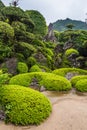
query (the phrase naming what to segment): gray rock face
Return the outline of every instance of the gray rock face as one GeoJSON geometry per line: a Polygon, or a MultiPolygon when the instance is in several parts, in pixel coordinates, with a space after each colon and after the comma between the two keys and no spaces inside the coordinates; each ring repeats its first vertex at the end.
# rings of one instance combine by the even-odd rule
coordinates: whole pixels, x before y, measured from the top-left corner
{"type": "Polygon", "coordinates": [[[30,88],[40,91],[40,86],[37,79],[35,78],[33,78],[31,84],[30,83],[30,88]]]}
{"type": "Polygon", "coordinates": [[[5,114],[3,110],[0,110],[0,120],[4,120],[5,118],[5,114]]]}
{"type": "Polygon", "coordinates": [[[79,74],[75,72],[68,72],[65,77],[69,80],[73,77],[79,74]]]}
{"type": "Polygon", "coordinates": [[[73,47],[73,44],[71,40],[67,41],[64,45],[63,49],[66,50],[73,47]]]}

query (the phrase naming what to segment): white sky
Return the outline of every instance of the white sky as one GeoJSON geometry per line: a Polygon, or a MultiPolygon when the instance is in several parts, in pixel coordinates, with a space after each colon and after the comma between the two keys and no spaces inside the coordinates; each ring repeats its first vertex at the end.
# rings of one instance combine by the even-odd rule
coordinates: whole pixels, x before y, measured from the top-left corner
{"type": "MultiPolygon", "coordinates": [[[[44,16],[46,20],[47,24],[51,22],[51,23],[57,21],[59,19],[63,19],[70,18],[72,19],[85,21],[87,10],[87,0],[19,0],[20,5],[19,3],[19,5],[22,9],[27,10],[31,10],[31,9],[40,11],[40,14],[41,12],[44,16]]],[[[2,0],[2,1],[5,5],[9,5],[9,3],[13,0],[2,0]]]]}

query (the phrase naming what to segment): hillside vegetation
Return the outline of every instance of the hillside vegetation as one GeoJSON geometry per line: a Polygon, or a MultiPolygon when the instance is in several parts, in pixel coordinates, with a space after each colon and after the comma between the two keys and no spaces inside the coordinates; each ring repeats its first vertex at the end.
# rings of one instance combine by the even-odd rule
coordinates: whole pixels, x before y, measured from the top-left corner
{"type": "Polygon", "coordinates": [[[73,20],[68,18],[67,19],[61,20],[59,20],[53,23],[54,30],[60,31],[64,31],[68,29],[67,28],[66,25],[71,24],[75,25],[74,26],[73,29],[76,30],[87,30],[87,24],[85,22],[77,20],[73,20]]]}

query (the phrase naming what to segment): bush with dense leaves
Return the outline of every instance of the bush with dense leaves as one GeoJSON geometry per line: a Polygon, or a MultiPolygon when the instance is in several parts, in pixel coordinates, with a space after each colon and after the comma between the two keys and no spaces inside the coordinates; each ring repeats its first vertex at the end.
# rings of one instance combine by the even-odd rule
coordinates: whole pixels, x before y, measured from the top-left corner
{"type": "Polygon", "coordinates": [[[66,56],[71,56],[69,55],[73,54],[79,55],[79,53],[76,49],[70,48],[71,49],[67,49],[65,53],[66,56]]]}
{"type": "Polygon", "coordinates": [[[40,86],[44,86],[47,90],[62,91],[69,90],[71,89],[71,85],[69,81],[65,78],[64,77],[55,75],[55,74],[43,72],[31,72],[33,73],[29,73],[17,75],[11,78],[11,79],[9,83],[11,84],[15,84],[24,86],[29,87],[29,86],[34,78],[36,78],[40,86]]]}
{"type": "Polygon", "coordinates": [[[35,124],[39,124],[50,115],[51,111],[52,110],[51,105],[49,101],[44,95],[39,92],[29,88],[21,87],[23,86],[13,85],[6,85],[2,87],[0,87],[0,103],[4,109],[4,110],[6,117],[5,121],[8,122],[15,123],[13,124],[20,125],[24,125],[35,124]]]}
{"type": "Polygon", "coordinates": [[[71,79],[71,82],[72,86],[75,86],[78,81],[84,79],[82,80],[87,79],[87,75],[78,75],[80,76],[76,76],[71,79]]]}
{"type": "Polygon", "coordinates": [[[87,79],[82,79],[78,81],[77,82],[75,86],[76,89],[81,92],[87,92],[87,79]]]}
{"type": "Polygon", "coordinates": [[[80,75],[86,75],[87,73],[87,71],[82,69],[76,68],[59,68],[61,69],[57,69],[53,71],[54,74],[62,76],[66,76],[67,73],[71,72],[72,73],[76,73],[80,75]]]}
{"type": "Polygon", "coordinates": [[[30,69],[29,71],[32,72],[41,72],[42,71],[39,67],[38,65],[33,65],[30,69]]]}
{"type": "Polygon", "coordinates": [[[29,10],[25,11],[26,13],[31,19],[34,23],[35,25],[34,32],[35,34],[43,36],[46,35],[47,31],[47,28],[45,19],[42,15],[42,13],[41,15],[38,11],[32,10],[29,10]]]}
{"type": "Polygon", "coordinates": [[[26,63],[22,62],[18,62],[18,64],[17,69],[19,73],[27,73],[28,71],[28,65],[27,67],[26,63]]]}
{"type": "Polygon", "coordinates": [[[8,40],[9,39],[10,39],[14,37],[14,30],[8,23],[0,21],[0,40],[1,38],[4,42],[5,44],[8,40]]]}

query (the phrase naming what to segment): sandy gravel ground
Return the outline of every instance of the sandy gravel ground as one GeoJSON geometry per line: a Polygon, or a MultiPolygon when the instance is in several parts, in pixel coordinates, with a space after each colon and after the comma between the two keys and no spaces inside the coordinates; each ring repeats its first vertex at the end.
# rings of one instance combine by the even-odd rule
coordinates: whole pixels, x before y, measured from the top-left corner
{"type": "Polygon", "coordinates": [[[78,96],[74,94],[66,94],[62,96],[59,97],[55,96],[53,97],[48,94],[47,95],[50,99],[53,105],[53,108],[52,113],[48,119],[44,121],[41,125],[37,126],[33,126],[19,127],[19,126],[17,127],[13,125],[6,125],[2,122],[0,122],[0,130],[87,130],[87,96],[78,96]]]}

